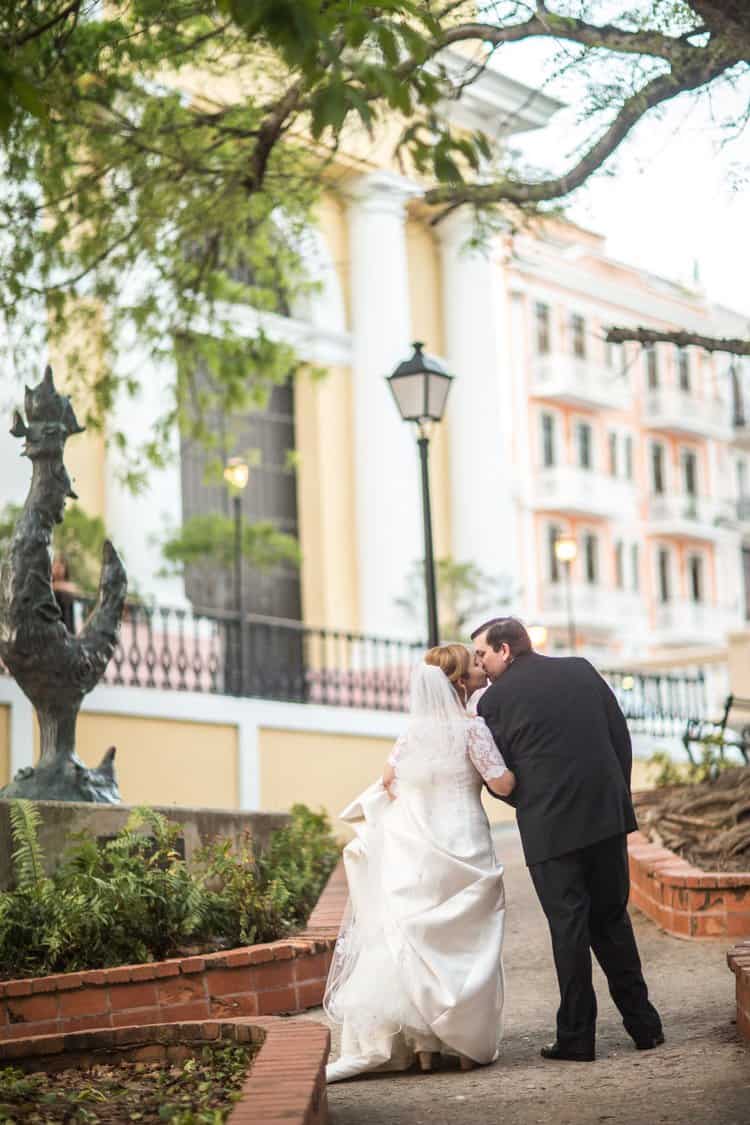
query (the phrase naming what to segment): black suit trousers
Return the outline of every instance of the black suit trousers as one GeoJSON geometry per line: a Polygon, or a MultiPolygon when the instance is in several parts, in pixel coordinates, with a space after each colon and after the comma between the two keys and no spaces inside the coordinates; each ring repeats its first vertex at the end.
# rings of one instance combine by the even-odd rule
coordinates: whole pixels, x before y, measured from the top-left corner
{"type": "Polygon", "coordinates": [[[557,1041],[568,1051],[586,1053],[594,1049],[597,1006],[592,981],[591,949],[606,976],[612,998],[622,1016],[625,1028],[636,1041],[658,1035],[661,1030],[660,1016],[649,1000],[636,943],[627,909],[629,882],[626,836],[618,835],[578,850],[529,866],[530,874],[549,925],[561,998],[557,1019],[557,1041]]]}

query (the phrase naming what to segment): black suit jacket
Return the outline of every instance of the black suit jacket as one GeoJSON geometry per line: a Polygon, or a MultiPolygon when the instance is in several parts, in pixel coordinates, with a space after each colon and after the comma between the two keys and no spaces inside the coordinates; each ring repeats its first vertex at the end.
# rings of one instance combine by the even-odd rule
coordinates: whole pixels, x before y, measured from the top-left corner
{"type": "Polygon", "coordinates": [[[587,846],[611,836],[636,830],[637,825],[630,796],[632,749],[626,721],[611,689],[588,661],[578,657],[554,658],[531,652],[520,655],[480,699],[477,711],[485,720],[508,766],[516,773],[517,786],[508,802],[514,805],[527,864],[531,865],[587,846]]]}

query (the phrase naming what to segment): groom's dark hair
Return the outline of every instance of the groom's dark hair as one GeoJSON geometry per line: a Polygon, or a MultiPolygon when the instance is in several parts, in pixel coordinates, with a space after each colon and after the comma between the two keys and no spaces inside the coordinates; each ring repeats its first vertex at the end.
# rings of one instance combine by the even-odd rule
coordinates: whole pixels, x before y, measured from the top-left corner
{"type": "Polygon", "coordinates": [[[497,653],[504,642],[508,645],[514,657],[532,650],[531,640],[525,627],[518,619],[511,617],[490,619],[471,633],[471,640],[486,632],[488,645],[497,653]]]}

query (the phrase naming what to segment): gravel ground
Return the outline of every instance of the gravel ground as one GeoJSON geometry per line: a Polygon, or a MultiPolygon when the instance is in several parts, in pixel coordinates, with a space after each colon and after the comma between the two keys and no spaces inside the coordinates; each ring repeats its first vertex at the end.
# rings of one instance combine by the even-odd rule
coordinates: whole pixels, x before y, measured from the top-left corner
{"type": "MultiPolygon", "coordinates": [[[[515,827],[497,831],[497,852],[505,868],[508,907],[505,950],[506,994],[504,1046],[498,1063],[466,1073],[450,1068],[428,1074],[376,1075],[328,1087],[332,1125],[572,1125],[606,1122],[623,1125],[750,1125],[750,1050],[737,1038],[734,1020],[734,978],[727,968],[725,955],[730,943],[682,941],[665,935],[638,911],[632,912],[651,996],[663,1016],[667,1044],[650,1052],[636,1052],[609,997],[603,976],[596,965],[595,984],[600,1005],[596,1063],[553,1063],[539,1058],[539,1047],[553,1038],[557,991],[547,927],[525,867],[515,827]]],[[[322,1011],[308,1013],[311,1018],[322,1019],[322,1011]]],[[[335,1037],[332,1058],[339,1053],[335,1037]]]]}

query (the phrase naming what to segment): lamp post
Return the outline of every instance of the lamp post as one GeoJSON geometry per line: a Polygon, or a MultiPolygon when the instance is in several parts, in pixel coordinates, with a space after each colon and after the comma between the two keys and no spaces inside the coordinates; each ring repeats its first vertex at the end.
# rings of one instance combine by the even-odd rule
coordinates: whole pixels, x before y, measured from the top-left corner
{"type": "Polygon", "coordinates": [[[427,607],[428,643],[431,648],[439,643],[436,578],[432,534],[432,525],[429,480],[429,443],[432,425],[441,421],[453,377],[431,356],[424,354],[422,342],[413,342],[414,353],[409,359],[402,362],[387,379],[402,420],[415,423],[417,427],[417,442],[420,461],[424,532],[425,580],[427,607]]]}
{"type": "Polygon", "coordinates": [[[577,547],[575,539],[569,536],[560,536],[555,541],[554,548],[556,560],[564,564],[565,571],[566,596],[568,624],[569,646],[571,653],[576,652],[576,633],[573,615],[571,572],[572,564],[577,555],[577,547]]]}
{"type": "Polygon", "coordinates": [[[232,500],[234,524],[234,598],[237,621],[236,672],[237,695],[241,694],[244,686],[243,600],[242,579],[242,493],[248,482],[249,476],[249,468],[247,463],[242,457],[232,457],[226,463],[223,474],[225,481],[229,487],[232,500]]]}

